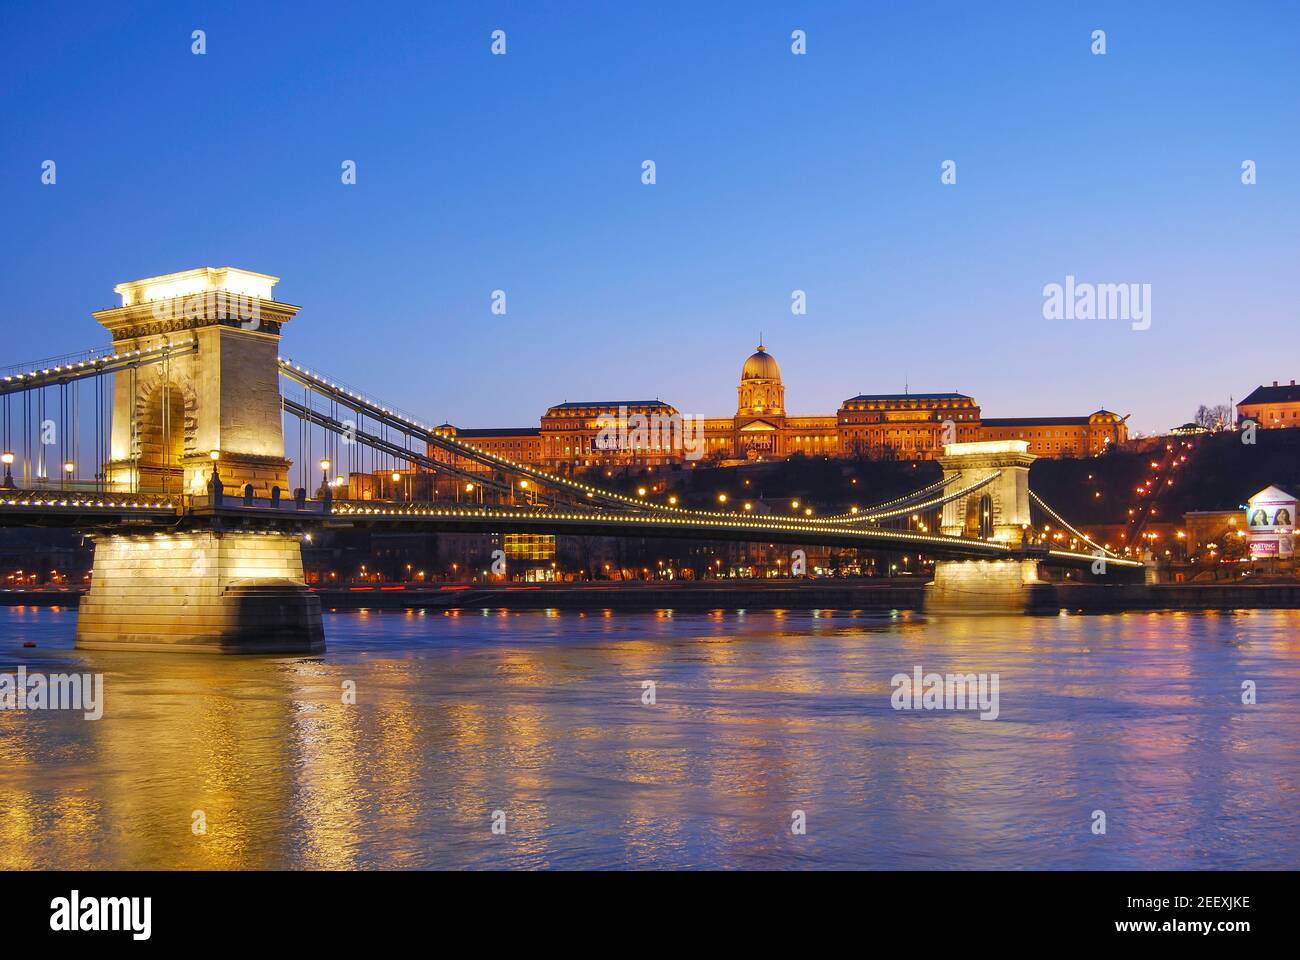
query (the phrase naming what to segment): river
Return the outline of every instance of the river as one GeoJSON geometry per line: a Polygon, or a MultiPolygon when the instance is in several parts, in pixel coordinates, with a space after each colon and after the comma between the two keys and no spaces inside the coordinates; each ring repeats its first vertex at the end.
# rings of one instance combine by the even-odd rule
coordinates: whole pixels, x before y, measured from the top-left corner
{"type": "Polygon", "coordinates": [[[0,672],[103,673],[103,717],[92,721],[75,711],[0,711],[0,868],[1203,868],[1296,868],[1300,859],[1300,610],[1039,617],[926,617],[915,612],[785,611],[351,611],[326,614],[327,654],[318,658],[248,658],[75,651],[75,610],[0,607],[0,672]],[[891,677],[922,672],[998,675],[997,718],[983,720],[978,709],[895,710],[891,677]],[[1242,704],[1244,681],[1255,683],[1257,704],[1242,704]]]}

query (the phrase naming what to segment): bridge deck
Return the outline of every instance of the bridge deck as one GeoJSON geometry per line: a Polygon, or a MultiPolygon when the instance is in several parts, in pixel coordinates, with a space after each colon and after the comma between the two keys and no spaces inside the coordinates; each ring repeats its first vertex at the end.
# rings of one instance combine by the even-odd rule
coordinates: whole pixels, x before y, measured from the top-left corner
{"type": "MultiPolygon", "coordinates": [[[[1032,558],[1069,566],[1088,566],[1096,559],[1090,554],[856,525],[811,524],[791,518],[677,514],[623,513],[565,508],[478,507],[374,501],[307,501],[300,510],[294,501],[256,500],[246,506],[242,498],[226,496],[215,506],[207,498],[138,494],[62,494],[52,491],[9,491],[0,496],[0,526],[53,526],[102,529],[167,528],[183,524],[294,529],[322,525],[328,528],[396,528],[434,532],[479,533],[519,532],[585,536],[627,536],[812,545],[920,553],[940,559],[987,559],[1032,558]]],[[[1139,561],[1107,558],[1107,564],[1140,569],[1139,561]]]]}
{"type": "Polygon", "coordinates": [[[9,490],[0,492],[0,527],[53,527],[94,528],[106,526],[123,527],[173,527],[183,517],[184,505],[180,496],[136,494],[115,494],[65,493],[41,490],[33,491],[9,490]]]}

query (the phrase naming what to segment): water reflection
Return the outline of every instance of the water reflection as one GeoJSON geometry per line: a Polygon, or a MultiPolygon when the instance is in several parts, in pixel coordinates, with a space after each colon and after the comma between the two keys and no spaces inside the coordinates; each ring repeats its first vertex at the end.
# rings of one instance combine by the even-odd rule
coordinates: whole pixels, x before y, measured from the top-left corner
{"type": "Polygon", "coordinates": [[[1295,867],[1300,849],[1300,755],[1291,718],[1300,698],[1300,617],[1291,611],[1038,618],[925,618],[914,613],[712,611],[435,613],[371,611],[328,615],[329,654],[316,659],[248,659],[74,651],[75,611],[0,608],[0,670],[104,672],[105,718],[89,723],[78,713],[0,713],[0,868],[686,867],[1295,867]],[[1000,719],[982,722],[975,713],[892,711],[890,677],[918,666],[937,672],[1000,674],[1000,719]],[[1093,809],[1107,812],[1108,835],[1097,838],[1088,830],[1093,809]],[[1241,681],[1258,683],[1260,703],[1241,705],[1241,681]],[[808,835],[790,834],[795,809],[807,813],[808,835]],[[506,816],[506,835],[491,832],[494,810],[506,816]],[[655,705],[641,702],[646,680],[655,682],[655,705]]]}

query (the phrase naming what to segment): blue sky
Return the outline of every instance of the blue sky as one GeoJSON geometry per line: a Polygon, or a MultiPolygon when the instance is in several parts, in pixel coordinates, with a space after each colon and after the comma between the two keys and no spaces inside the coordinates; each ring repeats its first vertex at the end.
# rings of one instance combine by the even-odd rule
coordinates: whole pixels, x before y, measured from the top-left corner
{"type": "Polygon", "coordinates": [[[304,308],[287,330],[282,352],[427,418],[474,426],[534,424],[546,406],[566,400],[661,396],[688,413],[730,414],[741,364],[761,331],[783,369],[790,412],[824,413],[855,393],[960,389],[978,398],[986,416],[1085,414],[1105,404],[1147,431],[1186,421],[1198,404],[1239,399],[1258,383],[1300,377],[1295,282],[1300,251],[1300,5],[1291,3],[397,4],[28,4],[0,6],[7,57],[0,65],[0,206],[4,219],[5,346],[0,366],[103,343],[90,311],[112,305],[114,283],[204,265],[232,265],[281,276],[277,296],[304,308]],[[1135,332],[1125,321],[1044,321],[1042,288],[1070,274],[1082,281],[1152,284],[1152,328],[1135,332]],[[507,56],[489,54],[492,30],[507,31],[507,56]],[[791,55],[790,32],[807,31],[808,55],[791,55]],[[1242,160],[1258,163],[1258,185],[1241,185],[1242,160]],[[507,316],[490,313],[491,291],[507,291],[507,316]],[[793,289],[807,291],[808,315],[791,315],[793,289]],[[940,163],[957,161],[957,185],[940,184],[940,163]],[[207,55],[190,54],[192,30],[206,30],[207,55]],[[1106,30],[1107,55],[1090,54],[1092,30],[1106,30]],[[357,185],[340,184],[342,161],[357,162],[357,185]],[[57,185],[40,184],[45,159],[57,161],[57,185]],[[644,159],[656,161],[658,183],[640,183],[644,159]]]}

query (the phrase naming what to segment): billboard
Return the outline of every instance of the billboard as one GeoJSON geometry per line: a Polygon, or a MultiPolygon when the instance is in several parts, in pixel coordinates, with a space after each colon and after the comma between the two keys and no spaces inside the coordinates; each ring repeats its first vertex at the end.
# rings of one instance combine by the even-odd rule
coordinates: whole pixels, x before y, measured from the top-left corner
{"type": "Polygon", "coordinates": [[[1276,486],[1269,486],[1250,498],[1246,506],[1246,527],[1252,557],[1291,557],[1294,553],[1294,546],[1297,511],[1297,498],[1276,486]]]}

